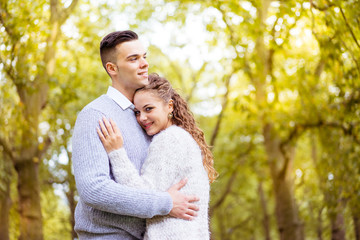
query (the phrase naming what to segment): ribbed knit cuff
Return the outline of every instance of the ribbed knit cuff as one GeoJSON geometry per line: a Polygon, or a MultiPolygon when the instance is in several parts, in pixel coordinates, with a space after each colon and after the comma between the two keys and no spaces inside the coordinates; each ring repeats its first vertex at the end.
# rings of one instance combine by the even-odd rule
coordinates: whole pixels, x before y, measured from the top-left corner
{"type": "Polygon", "coordinates": [[[169,193],[167,192],[159,192],[162,196],[163,197],[159,198],[159,203],[156,205],[160,206],[160,214],[158,215],[168,215],[172,209],[173,207],[173,202],[171,197],[169,193]]]}
{"type": "Polygon", "coordinates": [[[124,158],[126,159],[127,154],[125,149],[124,147],[120,147],[122,148],[112,151],[108,154],[110,159],[124,159],[124,158]]]}

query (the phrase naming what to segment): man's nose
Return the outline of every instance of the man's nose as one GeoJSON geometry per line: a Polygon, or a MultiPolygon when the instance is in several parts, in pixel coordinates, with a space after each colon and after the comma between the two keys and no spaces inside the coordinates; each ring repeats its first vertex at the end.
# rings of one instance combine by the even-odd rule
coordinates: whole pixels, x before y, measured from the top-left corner
{"type": "Polygon", "coordinates": [[[147,60],[144,58],[142,58],[141,63],[141,68],[145,68],[149,66],[147,60]]]}

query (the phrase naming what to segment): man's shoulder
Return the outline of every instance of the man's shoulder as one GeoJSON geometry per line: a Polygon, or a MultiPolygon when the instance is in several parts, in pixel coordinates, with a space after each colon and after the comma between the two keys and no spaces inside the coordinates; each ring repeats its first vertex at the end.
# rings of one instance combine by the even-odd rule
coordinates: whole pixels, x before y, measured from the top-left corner
{"type": "Polygon", "coordinates": [[[86,105],[81,111],[86,111],[90,109],[99,110],[101,111],[102,110],[106,109],[112,101],[107,95],[103,94],[86,105]]]}
{"type": "Polygon", "coordinates": [[[89,103],[77,114],[77,121],[79,121],[79,119],[85,119],[90,117],[94,115],[98,116],[99,115],[103,115],[110,111],[109,108],[111,109],[112,101],[110,98],[105,95],[102,95],[100,96],[89,103]]]}

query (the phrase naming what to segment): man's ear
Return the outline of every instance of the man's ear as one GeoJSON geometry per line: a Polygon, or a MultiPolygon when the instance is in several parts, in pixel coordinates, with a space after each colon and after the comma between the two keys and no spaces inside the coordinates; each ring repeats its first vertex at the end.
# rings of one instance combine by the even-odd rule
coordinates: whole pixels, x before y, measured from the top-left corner
{"type": "Polygon", "coordinates": [[[117,66],[114,64],[110,62],[107,62],[105,66],[106,66],[106,69],[110,76],[111,75],[116,74],[117,70],[117,66]]]}

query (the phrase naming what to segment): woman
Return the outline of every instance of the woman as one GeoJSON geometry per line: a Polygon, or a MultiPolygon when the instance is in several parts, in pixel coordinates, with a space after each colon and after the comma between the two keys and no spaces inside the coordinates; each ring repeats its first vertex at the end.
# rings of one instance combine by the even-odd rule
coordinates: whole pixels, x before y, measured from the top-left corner
{"type": "Polygon", "coordinates": [[[104,123],[100,121],[101,130],[97,129],[100,138],[109,156],[115,180],[119,183],[136,188],[152,188],[161,191],[165,191],[175,183],[186,177],[188,181],[181,191],[186,194],[196,195],[200,198],[198,215],[192,222],[167,216],[157,216],[147,220],[147,229],[144,239],[156,240],[161,239],[209,239],[208,215],[209,193],[209,184],[215,180],[217,174],[213,166],[213,159],[211,151],[205,141],[203,132],[197,127],[193,116],[190,112],[186,102],[172,88],[170,83],[156,74],[150,74],[149,79],[149,85],[136,91],[134,98],[135,114],[138,122],[148,135],[154,136],[150,145],[148,155],[142,167],[140,175],[128,158],[123,146],[123,141],[119,130],[113,121],[104,119],[104,123]]]}

